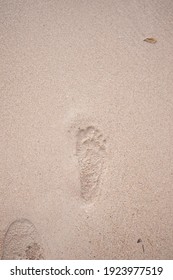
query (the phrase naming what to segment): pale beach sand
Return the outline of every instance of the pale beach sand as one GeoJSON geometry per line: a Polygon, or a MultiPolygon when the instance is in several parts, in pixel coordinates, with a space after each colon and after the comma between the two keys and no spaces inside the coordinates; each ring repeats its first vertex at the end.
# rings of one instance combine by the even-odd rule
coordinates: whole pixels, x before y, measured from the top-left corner
{"type": "Polygon", "coordinates": [[[92,1],[72,0],[28,0],[24,1],[10,0],[0,0],[0,182],[0,255],[2,259],[168,259],[173,259],[173,1],[167,0],[96,0],[92,1]]]}

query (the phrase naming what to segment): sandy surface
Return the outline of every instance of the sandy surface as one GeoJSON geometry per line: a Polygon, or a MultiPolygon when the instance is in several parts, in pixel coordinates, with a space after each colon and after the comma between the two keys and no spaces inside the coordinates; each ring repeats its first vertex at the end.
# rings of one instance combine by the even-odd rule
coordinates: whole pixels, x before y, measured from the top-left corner
{"type": "Polygon", "coordinates": [[[0,0],[0,7],[0,184],[0,254],[3,259],[16,258],[77,259],[173,259],[173,0],[130,0],[59,1],[53,0],[0,0]]]}

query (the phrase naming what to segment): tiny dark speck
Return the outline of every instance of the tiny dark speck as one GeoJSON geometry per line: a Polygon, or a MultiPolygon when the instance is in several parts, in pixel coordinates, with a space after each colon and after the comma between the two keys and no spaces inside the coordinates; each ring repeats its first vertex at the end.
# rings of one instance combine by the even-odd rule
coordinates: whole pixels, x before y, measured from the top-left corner
{"type": "Polygon", "coordinates": [[[142,245],[143,253],[145,252],[144,245],[142,245]]]}
{"type": "Polygon", "coordinates": [[[139,238],[137,241],[137,243],[141,243],[143,241],[139,238]]]}

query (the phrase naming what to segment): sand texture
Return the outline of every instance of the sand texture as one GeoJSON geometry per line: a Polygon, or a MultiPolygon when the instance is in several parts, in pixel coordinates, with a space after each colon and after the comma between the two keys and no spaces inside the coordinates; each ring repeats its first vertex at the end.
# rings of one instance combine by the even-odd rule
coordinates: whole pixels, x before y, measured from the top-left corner
{"type": "Polygon", "coordinates": [[[104,143],[105,140],[99,130],[92,126],[85,129],[80,129],[77,135],[77,147],[76,147],[79,166],[80,179],[81,191],[81,197],[86,201],[92,202],[92,201],[99,193],[100,178],[102,173],[103,164],[104,158],[104,152],[105,148],[104,143]]]}
{"type": "Polygon", "coordinates": [[[9,227],[5,236],[4,242],[3,245],[3,252],[2,259],[7,260],[35,260],[44,259],[43,255],[43,251],[41,247],[40,247],[38,234],[33,224],[29,221],[25,219],[21,219],[21,220],[14,221],[9,227]]]}
{"type": "Polygon", "coordinates": [[[173,259],[173,0],[96,0],[92,1],[72,0],[0,0],[0,177],[0,259],[173,259]]]}

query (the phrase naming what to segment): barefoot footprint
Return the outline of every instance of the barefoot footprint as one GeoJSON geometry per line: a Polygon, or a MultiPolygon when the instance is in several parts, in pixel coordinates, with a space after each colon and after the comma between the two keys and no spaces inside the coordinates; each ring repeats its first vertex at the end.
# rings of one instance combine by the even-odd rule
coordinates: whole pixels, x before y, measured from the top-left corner
{"type": "Polygon", "coordinates": [[[81,197],[87,202],[91,201],[98,195],[100,190],[99,185],[103,167],[105,151],[105,144],[106,140],[103,137],[100,131],[93,126],[90,126],[85,129],[79,129],[77,136],[77,142],[76,149],[78,160],[80,176],[81,190],[81,197]]]}
{"type": "Polygon", "coordinates": [[[35,260],[44,259],[43,253],[43,249],[41,248],[37,231],[35,227],[29,220],[25,219],[15,220],[12,224],[11,223],[6,233],[3,245],[3,252],[2,259],[7,260],[35,260]]]}

